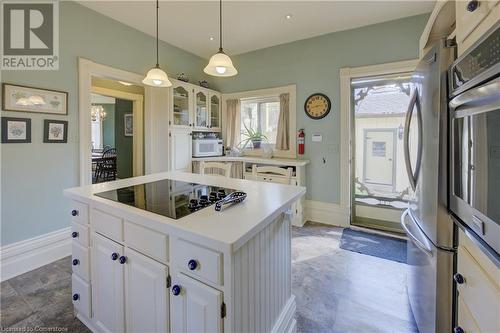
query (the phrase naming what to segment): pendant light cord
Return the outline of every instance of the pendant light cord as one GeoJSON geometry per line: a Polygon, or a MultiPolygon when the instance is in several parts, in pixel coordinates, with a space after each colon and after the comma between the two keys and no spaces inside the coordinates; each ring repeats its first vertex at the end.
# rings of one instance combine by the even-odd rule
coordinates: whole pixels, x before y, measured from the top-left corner
{"type": "Polygon", "coordinates": [[[156,59],[157,61],[155,66],[159,68],[159,0],[157,0],[156,3],[156,59]]]}
{"type": "Polygon", "coordinates": [[[219,52],[223,52],[222,43],[222,0],[218,0],[220,1],[219,16],[220,34],[220,43],[219,52]]]}

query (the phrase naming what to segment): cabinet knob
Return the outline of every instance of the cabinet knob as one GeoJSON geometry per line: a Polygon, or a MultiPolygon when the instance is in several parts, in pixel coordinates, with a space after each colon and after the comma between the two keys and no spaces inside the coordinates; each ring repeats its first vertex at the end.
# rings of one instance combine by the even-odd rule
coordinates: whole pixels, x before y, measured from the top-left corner
{"type": "Polygon", "coordinates": [[[127,258],[125,256],[121,256],[119,259],[120,264],[124,264],[126,262],[127,258]]]}
{"type": "Polygon", "coordinates": [[[77,301],[80,297],[79,298],[79,294],[75,293],[72,297],[73,301],[77,301]]]}
{"type": "Polygon", "coordinates": [[[472,0],[467,3],[467,8],[466,6],[467,11],[472,12],[474,12],[480,5],[480,1],[476,0],[472,0]]]}
{"type": "Polygon", "coordinates": [[[453,278],[457,284],[461,284],[465,283],[465,278],[459,273],[455,273],[457,274],[454,274],[453,278]]]}
{"type": "Polygon", "coordinates": [[[79,263],[80,263],[78,259],[73,259],[72,261],[72,265],[75,266],[79,265],[79,263]]]}
{"type": "Polygon", "coordinates": [[[182,287],[178,285],[174,285],[172,288],[172,293],[174,296],[178,296],[180,293],[182,288],[180,288],[182,287]]]}
{"type": "Polygon", "coordinates": [[[72,238],[77,238],[79,235],[79,233],[75,231],[73,232],[72,232],[71,236],[72,234],[72,238]]]}
{"type": "Polygon", "coordinates": [[[465,333],[465,331],[459,326],[458,326],[454,328],[453,331],[455,333],[465,333]]]}
{"type": "Polygon", "coordinates": [[[111,259],[114,261],[118,259],[119,256],[118,253],[112,253],[111,255],[111,259]]]}
{"type": "Polygon", "coordinates": [[[190,260],[189,260],[188,264],[188,268],[191,270],[195,270],[197,268],[198,264],[196,260],[192,259],[190,260]]]}
{"type": "Polygon", "coordinates": [[[71,213],[72,216],[78,216],[79,213],[78,210],[72,210],[71,213]]]}

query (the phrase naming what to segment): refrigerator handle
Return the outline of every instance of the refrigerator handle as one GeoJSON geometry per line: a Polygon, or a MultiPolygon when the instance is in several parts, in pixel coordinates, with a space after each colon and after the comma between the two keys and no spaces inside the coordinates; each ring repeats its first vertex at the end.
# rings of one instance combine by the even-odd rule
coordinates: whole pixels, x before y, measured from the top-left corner
{"type": "Polygon", "coordinates": [[[404,142],[403,146],[404,150],[405,164],[407,173],[412,190],[415,190],[417,185],[419,175],[422,156],[422,129],[421,106],[418,91],[419,90],[415,88],[409,104],[406,116],[404,134],[404,142]],[[418,135],[417,158],[415,167],[415,171],[412,170],[409,148],[409,131],[414,110],[416,105],[417,118],[418,126],[418,135]]]}
{"type": "Polygon", "coordinates": [[[416,224],[416,223],[411,215],[408,210],[405,210],[401,216],[401,225],[403,229],[412,242],[420,249],[423,251],[428,255],[432,257],[433,256],[432,249],[427,245],[426,245],[422,242],[414,235],[412,233],[408,227],[406,223],[406,216],[409,216],[413,223],[416,224]]]}

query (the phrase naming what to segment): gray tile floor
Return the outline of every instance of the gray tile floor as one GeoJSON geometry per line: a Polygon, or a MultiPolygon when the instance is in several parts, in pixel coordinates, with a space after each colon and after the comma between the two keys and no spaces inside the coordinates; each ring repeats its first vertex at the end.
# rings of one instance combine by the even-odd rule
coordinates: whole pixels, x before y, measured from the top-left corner
{"type": "MultiPolygon", "coordinates": [[[[294,228],[292,244],[293,258],[293,291],[297,298],[297,312],[298,332],[310,333],[335,332],[395,332],[399,333],[417,332],[408,306],[405,288],[406,265],[399,263],[340,249],[339,244],[342,229],[309,223],[303,228],[294,228]]],[[[1,283],[1,294],[0,329],[11,328],[59,327],[68,332],[89,332],[81,322],[73,317],[73,309],[71,301],[71,266],[69,257],[1,283]]]]}

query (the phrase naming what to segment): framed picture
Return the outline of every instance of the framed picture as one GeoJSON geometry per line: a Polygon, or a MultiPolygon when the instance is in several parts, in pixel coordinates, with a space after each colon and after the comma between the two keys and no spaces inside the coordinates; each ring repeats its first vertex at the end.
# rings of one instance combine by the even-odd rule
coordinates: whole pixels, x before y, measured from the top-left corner
{"type": "Polygon", "coordinates": [[[127,136],[133,136],[133,114],[124,114],[124,135],[127,136]]]}
{"type": "Polygon", "coordinates": [[[68,127],[68,121],[52,120],[44,119],[44,134],[43,143],[67,143],[68,127]]]}
{"type": "Polygon", "coordinates": [[[38,113],[46,113],[62,115],[67,115],[68,111],[68,93],[65,92],[29,87],[3,83],[2,85],[3,91],[2,106],[3,110],[10,111],[18,111],[38,113]]]}
{"type": "Polygon", "coordinates": [[[27,118],[23,118],[1,117],[2,137],[2,143],[31,143],[31,119],[27,118]]]}

